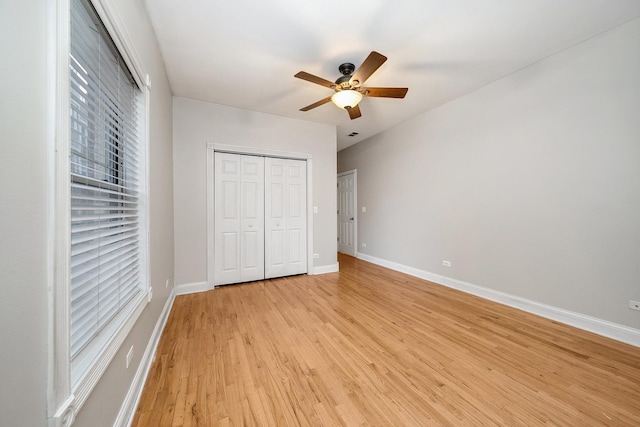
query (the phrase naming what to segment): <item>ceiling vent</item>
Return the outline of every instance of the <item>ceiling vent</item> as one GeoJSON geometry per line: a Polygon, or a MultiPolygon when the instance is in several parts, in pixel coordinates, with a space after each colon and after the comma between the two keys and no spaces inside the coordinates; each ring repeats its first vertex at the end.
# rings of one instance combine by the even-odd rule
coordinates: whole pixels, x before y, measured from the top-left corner
{"type": "Polygon", "coordinates": [[[352,132],[346,136],[353,137],[359,134],[358,132],[352,132]]]}

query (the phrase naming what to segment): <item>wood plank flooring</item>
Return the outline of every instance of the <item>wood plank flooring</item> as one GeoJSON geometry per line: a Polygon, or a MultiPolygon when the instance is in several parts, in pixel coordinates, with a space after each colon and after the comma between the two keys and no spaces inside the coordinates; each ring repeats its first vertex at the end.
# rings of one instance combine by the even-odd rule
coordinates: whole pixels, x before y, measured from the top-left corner
{"type": "Polygon", "coordinates": [[[640,426],[640,348],[630,346],[352,258],[340,255],[340,273],[311,276],[298,276],[219,288],[208,292],[177,297],[162,337],[134,419],[133,426],[425,426],[436,425],[467,426],[599,426],[640,426]]]}

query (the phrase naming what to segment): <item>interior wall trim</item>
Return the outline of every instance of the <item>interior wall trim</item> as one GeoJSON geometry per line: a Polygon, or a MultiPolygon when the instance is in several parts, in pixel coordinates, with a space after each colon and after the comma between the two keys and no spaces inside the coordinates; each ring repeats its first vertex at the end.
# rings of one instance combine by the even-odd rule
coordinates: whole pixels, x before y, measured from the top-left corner
{"type": "Polygon", "coordinates": [[[206,281],[201,282],[197,282],[181,284],[175,284],[175,295],[183,295],[201,292],[203,292],[211,289],[209,285],[206,281]]]}
{"type": "Polygon", "coordinates": [[[174,287],[171,292],[158,319],[134,377],[120,410],[113,425],[119,427],[125,427],[131,425],[138,404],[148,375],[154,359],[161,336],[168,319],[176,294],[174,287]]]}
{"type": "Polygon", "coordinates": [[[455,279],[422,270],[362,253],[358,253],[357,258],[394,270],[438,284],[518,309],[609,338],[638,347],[640,347],[640,330],[601,319],[537,302],[455,279]]]}
{"type": "Polygon", "coordinates": [[[340,271],[339,270],[339,263],[335,263],[335,264],[326,265],[322,266],[318,266],[313,268],[313,273],[314,275],[331,273],[340,271]]]}
{"type": "Polygon", "coordinates": [[[207,145],[208,149],[212,149],[217,152],[221,152],[245,155],[253,155],[266,157],[289,158],[287,159],[306,160],[312,158],[311,154],[307,153],[271,149],[267,148],[244,146],[215,143],[208,143],[207,145]]]}

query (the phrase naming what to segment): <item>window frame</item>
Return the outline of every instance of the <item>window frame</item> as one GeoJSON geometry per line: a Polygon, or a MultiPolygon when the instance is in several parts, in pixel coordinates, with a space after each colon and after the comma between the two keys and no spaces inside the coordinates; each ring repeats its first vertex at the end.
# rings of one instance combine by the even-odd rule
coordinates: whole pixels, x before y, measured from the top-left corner
{"type": "Polygon", "coordinates": [[[70,73],[69,69],[71,0],[47,0],[47,33],[48,37],[47,80],[47,139],[49,150],[49,167],[50,173],[49,188],[48,255],[49,262],[48,287],[49,305],[47,415],[51,426],[69,426],[109,365],[146,306],[151,301],[149,262],[149,147],[150,81],[129,38],[122,21],[110,0],[89,0],[105,27],[143,96],[141,116],[141,134],[143,155],[141,162],[140,241],[142,290],[103,329],[99,344],[90,344],[93,349],[74,366],[71,359],[70,338],[70,308],[71,212],[70,189],[71,185],[70,160],[70,73]]]}

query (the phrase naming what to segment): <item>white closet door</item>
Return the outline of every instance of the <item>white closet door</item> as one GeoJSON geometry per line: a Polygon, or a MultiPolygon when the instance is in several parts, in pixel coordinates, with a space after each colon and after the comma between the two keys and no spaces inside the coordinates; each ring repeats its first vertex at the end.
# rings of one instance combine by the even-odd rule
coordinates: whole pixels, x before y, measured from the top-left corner
{"type": "Polygon", "coordinates": [[[306,273],[307,269],[306,188],[306,161],[271,158],[265,158],[265,277],[269,278],[306,273]]]}
{"type": "Polygon", "coordinates": [[[215,285],[219,285],[264,279],[264,158],[224,153],[215,153],[215,285]]]}

